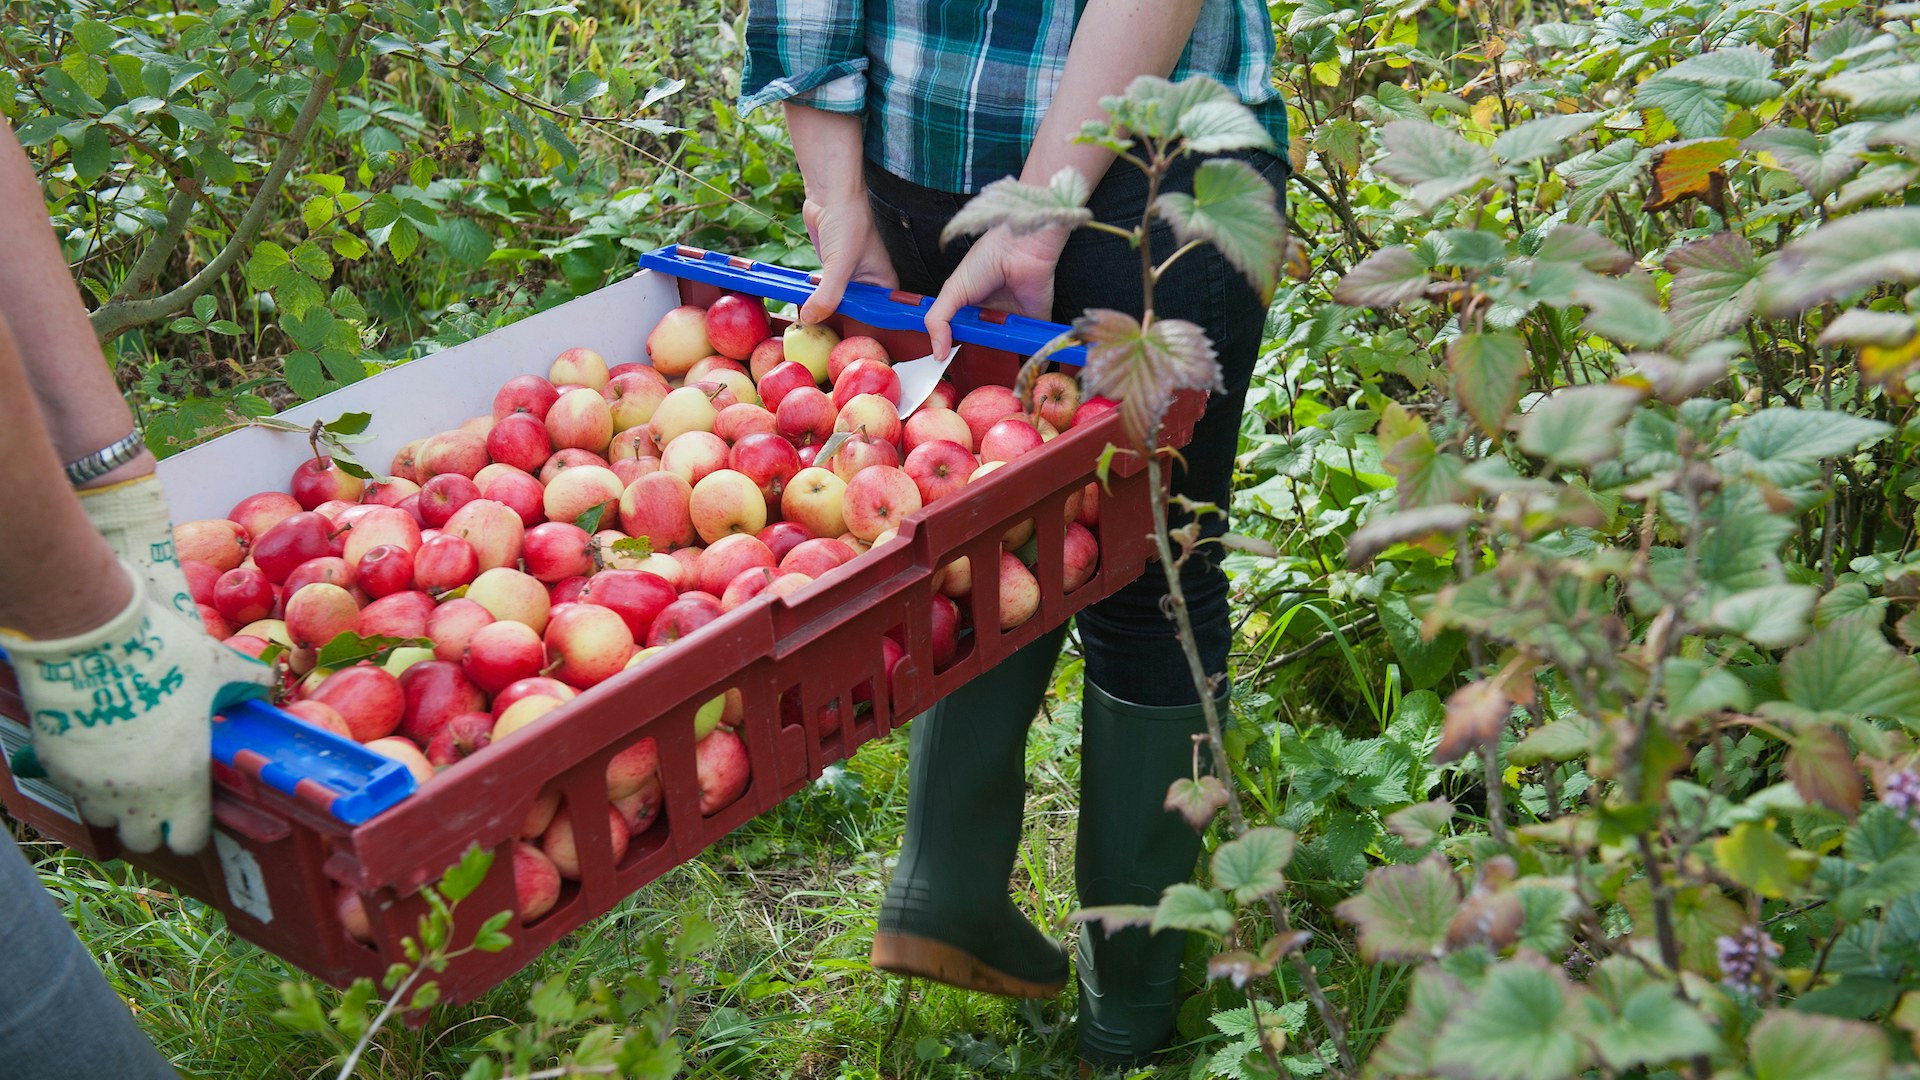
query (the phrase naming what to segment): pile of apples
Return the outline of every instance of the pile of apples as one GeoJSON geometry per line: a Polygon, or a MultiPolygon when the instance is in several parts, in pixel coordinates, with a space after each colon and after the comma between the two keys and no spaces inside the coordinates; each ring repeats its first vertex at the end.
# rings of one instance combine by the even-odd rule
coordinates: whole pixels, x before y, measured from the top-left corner
{"type": "MultiPolygon", "coordinates": [[[[900,381],[879,341],[796,323],[777,338],[759,299],[728,293],[707,308],[686,304],[667,313],[646,340],[651,363],[609,366],[591,349],[565,349],[542,375],[515,376],[497,390],[490,413],[403,447],[384,481],[364,482],[320,454],[296,467],[287,490],[248,495],[225,517],[177,525],[175,543],[206,629],[235,648],[282,665],[288,712],[404,763],[424,785],[442,768],[520,735],[578,693],[654,657],[727,612],[764,597],[787,596],[893,538],[903,520],[1114,405],[1103,399],[1081,400],[1076,380],[1061,372],[1041,374],[1025,407],[1008,387],[981,386],[963,397],[946,381],[903,422],[900,381]],[[428,640],[337,670],[317,666],[320,651],[343,634],[428,640]]],[[[580,871],[570,812],[553,793],[541,799],[522,827],[514,863],[522,919],[539,918],[580,871]]],[[[738,690],[702,706],[696,719],[699,809],[709,815],[738,799],[751,778],[738,690]]],[[[615,859],[658,818],[663,800],[657,746],[647,737],[612,758],[606,778],[615,859]]],[[[999,568],[1001,629],[1031,620],[1039,605],[1029,520],[1004,536],[999,568]]],[[[936,669],[957,654],[973,569],[960,557],[936,572],[930,594],[936,669]]],[[[1098,485],[1090,484],[1066,505],[1064,587],[1075,590],[1097,569],[1098,485]]],[[[342,917],[355,937],[371,938],[357,895],[342,893],[342,917]]],[[[902,641],[877,642],[889,674],[906,657],[902,641]]],[[[840,723],[836,705],[820,716],[828,734],[840,723]]],[[[785,722],[799,723],[797,702],[787,698],[785,722]]]]}

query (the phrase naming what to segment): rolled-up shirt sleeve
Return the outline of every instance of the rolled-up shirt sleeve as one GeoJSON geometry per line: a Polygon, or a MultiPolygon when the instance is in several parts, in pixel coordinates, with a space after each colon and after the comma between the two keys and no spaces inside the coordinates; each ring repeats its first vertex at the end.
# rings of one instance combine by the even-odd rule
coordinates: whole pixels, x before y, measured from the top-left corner
{"type": "Polygon", "coordinates": [[[765,105],[790,100],[827,111],[856,114],[865,110],[867,58],[864,49],[864,0],[750,0],[746,35],[747,63],[739,109],[744,116],[765,105]]]}

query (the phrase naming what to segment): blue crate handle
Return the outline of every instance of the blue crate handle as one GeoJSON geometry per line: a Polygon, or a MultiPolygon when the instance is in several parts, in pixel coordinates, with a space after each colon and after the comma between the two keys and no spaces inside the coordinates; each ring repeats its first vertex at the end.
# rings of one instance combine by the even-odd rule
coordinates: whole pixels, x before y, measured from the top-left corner
{"type": "Polygon", "coordinates": [[[250,700],[231,707],[211,725],[213,758],[250,773],[274,789],[299,797],[301,781],[308,781],[333,794],[325,807],[344,824],[359,825],[406,798],[418,788],[417,780],[403,764],[342,737],[313,726],[264,701],[250,700]],[[238,762],[243,750],[256,753],[266,760],[256,771],[238,762]]]}
{"type": "MultiPolygon", "coordinates": [[[[682,245],[670,245],[641,255],[640,266],[671,276],[695,280],[732,290],[802,305],[816,291],[811,273],[682,245]]],[[[1067,329],[1062,325],[1018,315],[994,313],[990,322],[977,306],[967,306],[958,311],[951,324],[954,340],[1030,356],[1067,329]]],[[[863,282],[850,282],[837,311],[874,327],[893,330],[924,331],[926,311],[933,305],[933,298],[896,292],[863,282]]],[[[1085,346],[1076,346],[1055,352],[1050,359],[1077,366],[1085,363],[1085,346]]]]}

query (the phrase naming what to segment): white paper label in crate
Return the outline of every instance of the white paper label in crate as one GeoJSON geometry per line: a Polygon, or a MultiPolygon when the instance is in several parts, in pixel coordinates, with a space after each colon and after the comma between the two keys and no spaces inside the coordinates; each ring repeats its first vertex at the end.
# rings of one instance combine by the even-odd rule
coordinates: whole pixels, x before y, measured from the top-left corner
{"type": "MultiPolygon", "coordinates": [[[[69,794],[45,779],[30,779],[16,776],[13,781],[22,794],[62,816],[77,823],[82,822],[76,804],[69,794]]],[[[16,751],[31,742],[31,734],[28,728],[10,717],[0,716],[0,753],[4,753],[6,760],[11,762],[16,751]]]]}
{"type": "Polygon", "coordinates": [[[263,923],[271,923],[273,916],[266,879],[256,858],[231,836],[216,829],[213,836],[230,898],[235,907],[263,923]]]}

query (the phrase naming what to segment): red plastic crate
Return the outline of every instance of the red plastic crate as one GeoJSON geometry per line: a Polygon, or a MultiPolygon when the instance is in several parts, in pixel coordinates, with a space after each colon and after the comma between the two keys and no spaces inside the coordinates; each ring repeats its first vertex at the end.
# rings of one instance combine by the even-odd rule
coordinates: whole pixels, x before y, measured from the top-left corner
{"type": "MultiPolygon", "coordinates": [[[[1095,576],[1070,594],[1061,587],[1065,502],[1092,480],[1107,444],[1126,442],[1117,413],[1068,432],[908,520],[897,537],[792,595],[747,604],[696,632],[665,655],[583,693],[540,723],[541,736],[498,744],[447,769],[405,801],[357,827],[216,762],[214,843],[197,856],[122,853],[110,831],[89,828],[58,808],[59,792],[0,770],[0,799],[15,818],[96,859],[122,858],[224,912],[232,931],[330,983],[384,975],[428,908],[417,890],[435,881],[474,843],[495,851],[494,869],[465,908],[480,917],[515,905],[510,865],[519,827],[542,794],[558,791],[569,806],[605,807],[607,761],[642,737],[657,739],[664,792],[663,812],[615,863],[605,813],[572,814],[583,877],[565,884],[555,909],[532,923],[509,926],[514,943],[502,952],[461,956],[438,980],[447,1001],[471,1001],[535,959],[548,946],[803,787],[825,770],[1144,571],[1153,550],[1145,465],[1132,455],[1115,456],[1096,531],[1101,559],[1095,576]],[[1022,627],[998,631],[998,573],[978,574],[966,606],[973,631],[943,670],[932,665],[929,593],[936,569],[963,555],[976,567],[996,567],[1002,533],[1030,518],[1037,526],[1039,611],[1022,627]],[[739,800],[708,817],[698,812],[692,719],[699,705],[732,687],[743,692],[752,780],[739,800]],[[335,908],[341,885],[358,893],[371,919],[375,941],[365,945],[348,936],[335,908]],[[879,641],[901,627],[907,656],[890,688],[879,641]],[[780,700],[789,690],[799,697],[801,722],[783,722],[780,700]],[[824,732],[821,712],[838,701],[839,730],[824,732]],[[871,709],[850,708],[856,687],[870,694],[871,709]]],[[[375,428],[396,445],[486,410],[504,374],[542,372],[554,353],[574,344],[596,347],[613,363],[643,359],[646,329],[674,303],[710,304],[723,290],[706,281],[645,270],[634,278],[453,349],[399,367],[287,414],[305,424],[371,403],[375,428]],[[446,399],[421,400],[424,386],[438,386],[446,399]]],[[[218,516],[251,491],[282,487],[308,449],[300,436],[250,430],[221,438],[162,464],[179,520],[218,516]]],[[[843,312],[830,321],[844,335],[870,333],[901,359],[927,352],[925,333],[877,323],[918,323],[924,297],[876,291],[904,317],[868,306],[869,322],[843,312]]],[[[1023,356],[985,343],[976,324],[947,374],[963,392],[987,383],[1010,384],[1023,356]]],[[[1178,447],[1189,439],[1204,398],[1187,393],[1168,414],[1162,444],[1178,447]]],[[[0,664],[0,716],[24,717],[8,671],[0,664]]],[[[684,248],[663,255],[738,268],[744,263],[684,248]]],[[[25,733],[0,722],[1,742],[25,733]]],[[[1024,319],[1027,342],[1042,325],[1024,319]]]]}

